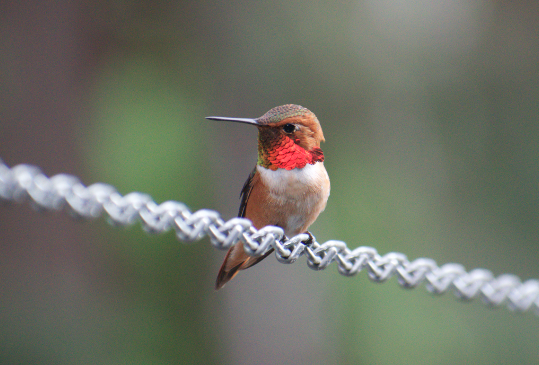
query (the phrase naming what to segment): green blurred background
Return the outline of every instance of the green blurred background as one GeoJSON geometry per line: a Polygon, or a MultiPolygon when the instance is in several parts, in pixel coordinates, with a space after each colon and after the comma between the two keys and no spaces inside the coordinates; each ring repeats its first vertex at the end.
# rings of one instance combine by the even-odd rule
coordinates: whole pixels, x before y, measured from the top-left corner
{"type": "MultiPolygon", "coordinates": [[[[311,228],[319,242],[339,238],[352,247],[368,244],[382,253],[398,250],[412,259],[423,257],[492,270],[494,274],[513,273],[525,279],[538,278],[539,238],[539,4],[535,1],[357,1],[340,3],[311,1],[246,2],[71,1],[0,1],[0,156],[10,167],[23,162],[40,166],[48,176],[63,172],[77,175],[87,184],[106,181],[123,193],[142,190],[157,201],[180,200],[194,209],[216,209],[227,219],[236,215],[240,188],[256,161],[256,130],[247,126],[205,121],[207,115],[258,117],[274,106],[294,102],[312,110],[321,121],[327,142],[322,146],[333,188],[327,208],[311,228]]],[[[494,364],[539,363],[539,319],[531,313],[519,315],[505,309],[489,310],[478,301],[462,304],[450,294],[434,298],[422,288],[407,292],[393,280],[381,286],[370,282],[364,272],[351,279],[338,274],[335,265],[322,272],[309,271],[303,258],[293,265],[281,265],[272,257],[238,277],[219,292],[213,292],[213,282],[224,253],[213,249],[206,240],[190,245],[178,243],[173,233],[156,236],[145,234],[138,226],[120,230],[100,221],[79,222],[63,214],[34,212],[28,205],[0,206],[0,363],[5,364],[333,364],[494,364]]]]}

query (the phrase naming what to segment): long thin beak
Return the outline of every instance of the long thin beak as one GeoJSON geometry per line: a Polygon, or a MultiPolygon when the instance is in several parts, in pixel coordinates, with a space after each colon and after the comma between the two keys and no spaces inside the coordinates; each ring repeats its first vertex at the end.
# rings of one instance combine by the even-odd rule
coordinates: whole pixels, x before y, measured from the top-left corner
{"type": "Polygon", "coordinates": [[[234,118],[226,117],[211,116],[205,118],[209,120],[224,121],[235,122],[255,125],[259,125],[259,124],[256,119],[246,118],[234,118]]]}

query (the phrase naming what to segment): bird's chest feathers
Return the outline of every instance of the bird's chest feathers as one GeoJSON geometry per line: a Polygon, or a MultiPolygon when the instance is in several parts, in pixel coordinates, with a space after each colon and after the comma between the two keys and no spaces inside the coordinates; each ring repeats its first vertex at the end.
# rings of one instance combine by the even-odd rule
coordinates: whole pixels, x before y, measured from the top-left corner
{"type": "Polygon", "coordinates": [[[265,168],[259,165],[257,169],[260,174],[261,179],[268,191],[268,197],[274,204],[283,205],[300,205],[305,209],[310,209],[319,204],[320,200],[326,200],[329,193],[329,179],[326,171],[322,163],[308,164],[303,168],[296,168],[291,170],[281,169],[273,170],[265,168]]]}

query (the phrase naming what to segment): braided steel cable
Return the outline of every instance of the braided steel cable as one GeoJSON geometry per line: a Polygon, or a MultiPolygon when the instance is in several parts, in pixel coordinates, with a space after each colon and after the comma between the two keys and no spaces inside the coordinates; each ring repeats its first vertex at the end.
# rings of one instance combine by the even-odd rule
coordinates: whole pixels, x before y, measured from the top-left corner
{"type": "Polygon", "coordinates": [[[171,200],[157,205],[149,195],[135,192],[122,196],[110,185],[99,183],[86,187],[74,176],[63,174],[47,177],[37,167],[22,164],[9,169],[0,158],[0,200],[21,203],[27,201],[36,208],[57,211],[64,209],[73,215],[85,218],[97,218],[104,213],[112,223],[120,225],[131,225],[140,221],[145,230],[152,233],[161,233],[174,229],[179,240],[188,242],[199,240],[207,235],[214,246],[220,249],[227,249],[238,241],[243,242],[246,252],[252,255],[263,255],[269,248],[274,248],[277,260],[282,263],[292,264],[302,255],[306,256],[308,266],[314,270],[323,270],[335,261],[339,272],[346,276],[353,276],[365,268],[370,279],[376,282],[383,282],[395,275],[403,288],[413,288],[424,282],[428,291],[440,295],[452,289],[457,298],[469,300],[479,296],[489,306],[507,305],[509,309],[521,312],[532,310],[539,316],[539,280],[531,279],[523,282],[515,275],[506,274],[495,277],[489,270],[477,269],[467,272],[461,264],[449,263],[438,267],[434,259],[420,258],[410,262],[404,254],[392,252],[381,256],[374,248],[362,246],[352,250],[342,241],[331,240],[321,244],[315,240],[309,247],[301,243],[309,238],[307,234],[300,234],[289,239],[285,237],[282,228],[269,226],[256,230],[248,219],[236,218],[224,221],[216,211],[204,209],[192,212],[182,203],[171,200]]]}

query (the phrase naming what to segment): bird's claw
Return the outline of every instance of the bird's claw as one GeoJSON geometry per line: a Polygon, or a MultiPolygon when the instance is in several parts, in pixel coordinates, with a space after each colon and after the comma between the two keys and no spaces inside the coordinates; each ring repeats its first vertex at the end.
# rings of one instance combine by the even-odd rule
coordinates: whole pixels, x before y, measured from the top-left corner
{"type": "Polygon", "coordinates": [[[309,231],[303,232],[309,236],[310,237],[306,240],[301,242],[306,246],[309,246],[313,244],[314,242],[314,237],[309,231]]]}

